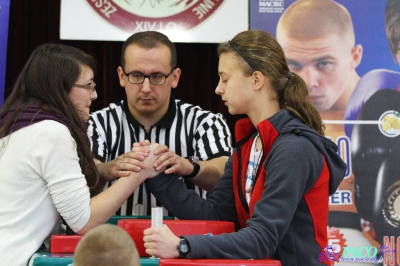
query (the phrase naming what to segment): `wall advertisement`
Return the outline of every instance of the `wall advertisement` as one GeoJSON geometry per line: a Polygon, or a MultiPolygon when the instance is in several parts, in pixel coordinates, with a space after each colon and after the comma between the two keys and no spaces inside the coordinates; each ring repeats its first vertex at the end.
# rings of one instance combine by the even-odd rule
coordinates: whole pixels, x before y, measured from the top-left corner
{"type": "Polygon", "coordinates": [[[336,193],[330,197],[330,208],[328,228],[329,245],[326,249],[325,259],[329,259],[336,265],[351,265],[355,262],[365,265],[380,263],[384,265],[400,265],[400,93],[398,89],[400,82],[400,67],[398,63],[400,34],[400,1],[395,0],[375,1],[371,0],[359,1],[340,0],[336,1],[259,0],[250,2],[250,28],[264,30],[275,36],[282,47],[291,70],[305,80],[312,101],[319,111],[326,124],[326,136],[332,139],[339,147],[339,153],[349,166],[345,177],[336,193]]]}

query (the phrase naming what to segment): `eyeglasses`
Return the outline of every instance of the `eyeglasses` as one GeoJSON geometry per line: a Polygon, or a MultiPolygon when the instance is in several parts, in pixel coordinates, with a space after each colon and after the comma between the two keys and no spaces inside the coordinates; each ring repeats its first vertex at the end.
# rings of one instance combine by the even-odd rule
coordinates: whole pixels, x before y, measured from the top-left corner
{"type": "Polygon", "coordinates": [[[94,80],[92,84],[85,85],[81,84],[76,84],[73,86],[85,89],[89,91],[95,92],[93,91],[95,91],[96,83],[95,84],[94,80]]]}
{"type": "Polygon", "coordinates": [[[167,74],[166,75],[162,73],[153,73],[149,75],[144,75],[143,73],[139,72],[125,73],[125,70],[123,70],[123,73],[128,77],[128,81],[132,84],[139,84],[143,83],[146,78],[148,78],[151,84],[158,85],[163,85],[166,81],[166,80],[172,73],[175,69],[177,67],[173,67],[171,71],[167,74]]]}
{"type": "Polygon", "coordinates": [[[257,71],[256,70],[252,65],[248,59],[236,46],[237,45],[234,45],[232,41],[228,41],[228,42],[236,51],[247,63],[253,70],[253,71],[257,71]]]}

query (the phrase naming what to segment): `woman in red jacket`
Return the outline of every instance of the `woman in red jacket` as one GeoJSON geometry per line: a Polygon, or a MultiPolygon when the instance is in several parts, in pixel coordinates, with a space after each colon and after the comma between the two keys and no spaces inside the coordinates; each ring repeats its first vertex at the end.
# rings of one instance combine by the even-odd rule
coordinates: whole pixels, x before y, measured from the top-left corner
{"type": "MultiPolygon", "coordinates": [[[[236,148],[226,165],[224,174],[215,187],[208,194],[206,199],[200,198],[185,188],[181,181],[164,173],[145,181],[147,186],[156,197],[172,214],[180,219],[217,220],[234,221],[238,228],[234,233],[211,236],[196,235],[192,236],[175,236],[166,226],[146,229],[144,239],[147,254],[169,259],[174,257],[193,258],[258,259],[268,257],[281,260],[282,265],[318,265],[331,263],[319,254],[328,246],[327,235],[328,203],[329,195],[333,194],[344,177],[346,166],[337,153],[337,146],[324,136],[324,126],[319,114],[310,101],[305,83],[300,77],[289,70],[282,49],[270,34],[257,30],[250,30],[238,34],[231,41],[220,44],[218,48],[220,80],[216,90],[229,110],[230,114],[246,114],[248,118],[237,121],[235,133],[236,148]]],[[[164,163],[155,162],[156,167],[165,167],[173,162],[164,159],[171,155],[167,151],[159,157],[164,163]]]]}

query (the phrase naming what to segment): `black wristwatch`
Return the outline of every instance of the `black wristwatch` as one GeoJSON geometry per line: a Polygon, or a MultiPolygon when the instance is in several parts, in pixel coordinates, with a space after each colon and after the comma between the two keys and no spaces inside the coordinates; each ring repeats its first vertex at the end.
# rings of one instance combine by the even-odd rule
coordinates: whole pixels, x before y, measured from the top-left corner
{"type": "Polygon", "coordinates": [[[177,249],[179,253],[179,258],[186,258],[187,256],[190,252],[190,247],[188,242],[187,241],[187,240],[182,237],[180,237],[180,242],[177,247],[177,249]]]}
{"type": "Polygon", "coordinates": [[[188,180],[193,178],[199,173],[200,167],[199,161],[197,157],[195,156],[192,156],[185,158],[188,159],[190,163],[194,166],[194,170],[193,171],[190,175],[186,176],[181,176],[186,180],[188,180]]]}

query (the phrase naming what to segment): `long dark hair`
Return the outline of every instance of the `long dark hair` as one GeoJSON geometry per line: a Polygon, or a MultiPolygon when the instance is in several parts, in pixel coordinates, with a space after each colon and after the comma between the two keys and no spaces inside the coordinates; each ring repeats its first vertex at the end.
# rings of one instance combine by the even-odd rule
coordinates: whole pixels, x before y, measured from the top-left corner
{"type": "Polygon", "coordinates": [[[0,128],[0,138],[7,136],[7,129],[12,128],[14,122],[22,111],[31,106],[40,106],[41,110],[52,112],[63,118],[66,122],[72,136],[76,142],[80,165],[89,187],[92,192],[98,182],[98,176],[90,148],[89,140],[86,133],[86,123],[79,118],[78,114],[69,98],[69,93],[81,74],[82,66],[86,66],[90,68],[95,72],[96,68],[96,63],[93,57],[76,48],[70,46],[59,44],[42,44],[31,55],[20,74],[11,92],[0,111],[0,117],[3,117],[12,110],[8,117],[9,117],[0,128]]]}
{"type": "Polygon", "coordinates": [[[310,100],[306,85],[302,78],[294,73],[290,72],[283,51],[281,47],[272,35],[260,30],[248,30],[238,34],[229,42],[225,42],[220,44],[217,51],[219,56],[224,53],[231,52],[235,53],[239,56],[244,59],[242,67],[245,75],[251,76],[255,70],[259,71],[264,75],[269,77],[272,86],[277,94],[280,107],[286,109],[298,117],[304,123],[319,133],[324,135],[325,127],[319,113],[310,100]]]}

